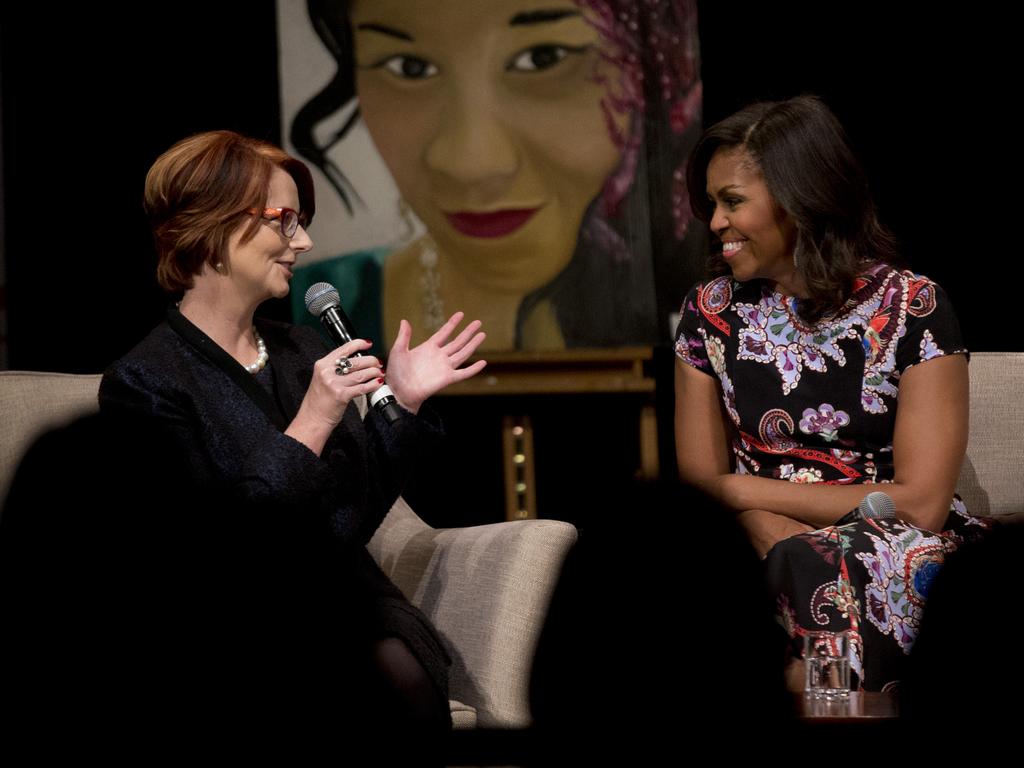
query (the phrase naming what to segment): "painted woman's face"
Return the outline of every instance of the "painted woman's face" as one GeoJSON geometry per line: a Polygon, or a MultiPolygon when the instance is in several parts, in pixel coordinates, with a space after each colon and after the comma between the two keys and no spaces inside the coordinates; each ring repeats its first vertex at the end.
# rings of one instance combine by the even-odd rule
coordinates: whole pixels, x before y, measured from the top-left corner
{"type": "Polygon", "coordinates": [[[601,101],[607,90],[603,77],[615,82],[618,72],[601,58],[599,35],[570,0],[355,0],[351,14],[357,65],[357,88],[363,119],[406,201],[426,225],[441,250],[461,270],[489,289],[526,292],[549,282],[564,269],[572,255],[584,213],[618,163],[620,154],[613,142],[601,101]]]}

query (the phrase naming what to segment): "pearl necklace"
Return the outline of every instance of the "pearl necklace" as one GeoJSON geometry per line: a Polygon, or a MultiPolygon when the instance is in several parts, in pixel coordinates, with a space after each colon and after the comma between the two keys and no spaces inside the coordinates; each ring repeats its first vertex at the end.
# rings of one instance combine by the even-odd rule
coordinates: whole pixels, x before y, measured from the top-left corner
{"type": "Polygon", "coordinates": [[[266,365],[269,359],[269,355],[264,341],[254,326],[253,333],[256,341],[258,354],[256,361],[249,365],[245,366],[246,371],[254,375],[260,372],[266,365]]]}

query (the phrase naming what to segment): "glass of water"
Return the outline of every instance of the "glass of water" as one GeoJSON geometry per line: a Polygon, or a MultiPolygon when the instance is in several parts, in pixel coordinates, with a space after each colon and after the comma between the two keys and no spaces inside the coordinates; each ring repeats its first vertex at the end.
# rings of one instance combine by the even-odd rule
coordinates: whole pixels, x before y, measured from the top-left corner
{"type": "Polygon", "coordinates": [[[805,695],[815,699],[837,700],[849,698],[850,686],[849,636],[847,631],[834,632],[818,631],[806,633],[804,639],[805,679],[805,695]]]}

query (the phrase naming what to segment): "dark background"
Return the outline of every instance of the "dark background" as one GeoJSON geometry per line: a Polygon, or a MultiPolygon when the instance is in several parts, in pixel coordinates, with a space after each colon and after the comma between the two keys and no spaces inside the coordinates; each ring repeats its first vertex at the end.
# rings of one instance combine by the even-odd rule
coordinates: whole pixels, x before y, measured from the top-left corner
{"type": "MultiPolygon", "coordinates": [[[[9,360],[10,368],[97,373],[133,346],[161,319],[166,303],[154,280],[155,259],[140,203],[145,174],[152,161],[175,141],[196,131],[225,128],[280,142],[275,6],[270,0],[237,4],[181,0],[173,4],[86,5],[3,4],[0,33],[9,360]]],[[[1014,25],[985,5],[863,2],[699,3],[706,125],[753,100],[816,92],[840,116],[867,168],[884,219],[899,237],[910,266],[941,283],[957,308],[968,346],[974,350],[1023,350],[1012,301],[999,291],[1020,258],[1014,232],[1019,220],[1017,128],[1009,86],[1016,68],[1014,25]]],[[[631,445],[628,410],[593,402],[555,400],[522,404],[553,415],[536,418],[538,466],[568,465],[567,494],[594,478],[631,472],[632,452],[613,460],[601,450],[579,458],[578,445],[631,445]],[[573,412],[572,429],[557,414],[573,412]]],[[[485,417],[484,411],[446,414],[455,437],[485,417]]],[[[488,467],[477,475],[500,482],[497,442],[476,457],[488,467]]],[[[666,386],[671,382],[671,355],[655,372],[666,386]]],[[[285,317],[288,309],[281,303],[269,312],[285,317]]]]}
{"type": "MultiPolygon", "coordinates": [[[[168,5],[132,4],[116,12],[109,4],[4,3],[0,37],[10,368],[97,373],[137,342],[162,316],[163,299],[153,277],[154,258],[140,203],[144,176],[154,158],[179,138],[202,129],[227,128],[280,141],[275,5],[268,0],[234,4],[183,0],[168,5]]],[[[706,125],[756,98],[782,98],[804,92],[820,94],[844,122],[865,162],[885,220],[899,235],[911,266],[939,281],[952,297],[972,350],[1024,350],[1018,333],[1011,335],[1011,302],[996,297],[1004,263],[1015,267],[1020,249],[1012,232],[1017,221],[1017,130],[1009,88],[1016,64],[1010,23],[976,2],[941,11],[935,3],[832,2],[744,3],[699,3],[706,125]]]]}

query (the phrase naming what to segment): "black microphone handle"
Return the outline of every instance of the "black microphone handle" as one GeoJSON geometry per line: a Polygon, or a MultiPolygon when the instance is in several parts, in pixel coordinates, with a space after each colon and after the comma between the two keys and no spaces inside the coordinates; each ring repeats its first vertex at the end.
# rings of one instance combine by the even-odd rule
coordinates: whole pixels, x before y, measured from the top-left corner
{"type": "Polygon", "coordinates": [[[891,519],[895,517],[894,510],[894,504],[888,495],[880,491],[872,491],[855,508],[836,521],[833,525],[840,526],[867,519],[891,519]],[[876,507],[875,501],[879,502],[876,507]]]}
{"type": "MultiPolygon", "coordinates": [[[[334,341],[340,346],[353,340],[352,326],[351,322],[340,306],[338,305],[329,307],[323,311],[320,317],[321,321],[334,341]]],[[[352,356],[361,356],[361,352],[357,352],[352,356]]]]}
{"type": "MultiPolygon", "coordinates": [[[[353,340],[352,323],[339,305],[335,305],[324,310],[320,316],[321,321],[334,341],[341,346],[353,340]]],[[[377,412],[383,416],[389,425],[394,423],[403,416],[403,411],[392,391],[385,383],[369,395],[370,404],[377,412]]],[[[350,356],[354,357],[363,357],[362,353],[357,351],[350,356]]]]}
{"type": "Polygon", "coordinates": [[[863,518],[858,507],[857,507],[844,515],[834,523],[832,525],[837,527],[847,525],[862,520],[863,518]]]}

